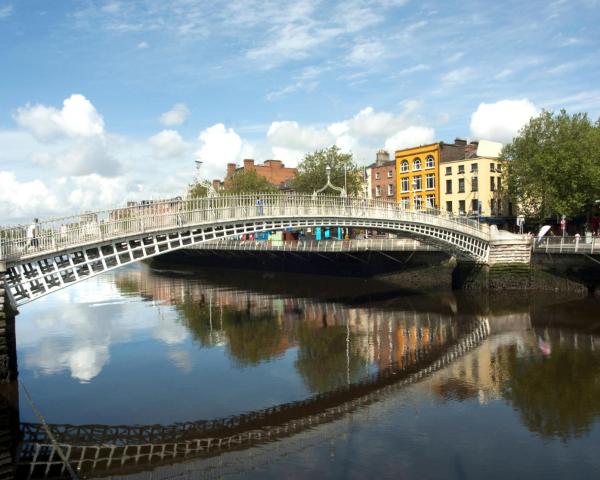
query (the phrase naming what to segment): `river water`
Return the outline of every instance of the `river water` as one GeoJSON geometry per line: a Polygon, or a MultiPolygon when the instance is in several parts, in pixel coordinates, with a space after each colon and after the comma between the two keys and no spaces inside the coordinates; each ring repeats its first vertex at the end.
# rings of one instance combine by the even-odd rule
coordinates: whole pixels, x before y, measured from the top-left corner
{"type": "Polygon", "coordinates": [[[80,476],[122,478],[393,478],[416,479],[524,478],[600,478],[600,302],[592,298],[527,297],[519,293],[500,296],[455,294],[449,291],[419,294],[385,281],[219,270],[159,270],[140,265],[101,275],[22,307],[16,325],[20,388],[20,421],[24,424],[40,422],[23,387],[62,445],[74,457],[87,445],[85,457],[97,460],[78,463],[80,476]],[[130,446],[128,451],[109,451],[106,445],[130,446]],[[68,431],[64,424],[84,426],[68,431]]]}

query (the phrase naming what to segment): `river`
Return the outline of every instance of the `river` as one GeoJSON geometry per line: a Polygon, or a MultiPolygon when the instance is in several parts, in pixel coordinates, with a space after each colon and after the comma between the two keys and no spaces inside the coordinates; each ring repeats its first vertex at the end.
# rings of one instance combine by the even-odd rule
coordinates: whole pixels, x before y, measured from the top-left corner
{"type": "MultiPolygon", "coordinates": [[[[446,290],[419,294],[387,281],[213,269],[154,269],[142,264],[104,274],[24,306],[16,320],[17,351],[19,370],[19,416],[27,447],[19,472],[27,472],[35,443],[51,443],[40,423],[40,413],[71,460],[85,450],[75,470],[83,477],[142,478],[398,478],[411,479],[600,478],[600,303],[597,299],[527,296],[521,293],[465,295],[446,290]]],[[[68,478],[56,456],[52,467],[68,478]]],[[[46,468],[42,454],[36,459],[46,468]]]]}

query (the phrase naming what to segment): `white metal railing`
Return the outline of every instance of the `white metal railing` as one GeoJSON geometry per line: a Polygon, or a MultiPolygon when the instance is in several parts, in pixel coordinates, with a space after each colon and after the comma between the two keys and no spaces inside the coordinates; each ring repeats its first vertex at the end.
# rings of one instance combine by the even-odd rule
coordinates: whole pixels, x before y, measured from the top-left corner
{"type": "Polygon", "coordinates": [[[543,238],[539,241],[536,240],[533,247],[535,252],[559,253],[580,254],[589,254],[600,253],[600,241],[599,237],[591,236],[584,237],[572,236],[568,236],[564,237],[547,237],[543,238]]]}
{"type": "Polygon", "coordinates": [[[24,225],[0,228],[0,258],[10,261],[28,257],[33,257],[105,241],[131,237],[146,233],[177,230],[184,226],[206,225],[223,222],[278,218],[363,218],[381,220],[397,220],[438,226],[470,235],[485,240],[489,240],[489,227],[474,220],[435,209],[409,210],[392,201],[333,196],[316,196],[300,194],[258,194],[222,196],[212,198],[174,199],[148,202],[126,207],[85,213],[72,216],[45,220],[36,224],[32,236],[30,226],[24,225]]]}
{"type": "Polygon", "coordinates": [[[415,240],[405,239],[372,238],[370,239],[332,240],[245,240],[219,239],[191,246],[190,249],[208,250],[278,251],[301,252],[327,252],[370,251],[440,251],[435,247],[415,240]]]}

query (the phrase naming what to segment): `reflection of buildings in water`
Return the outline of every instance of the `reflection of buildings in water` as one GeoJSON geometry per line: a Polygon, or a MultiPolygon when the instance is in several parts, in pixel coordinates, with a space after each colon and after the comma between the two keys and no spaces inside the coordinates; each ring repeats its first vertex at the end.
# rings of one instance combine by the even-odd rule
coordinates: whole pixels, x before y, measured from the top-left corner
{"type": "Polygon", "coordinates": [[[270,343],[270,350],[264,360],[280,355],[288,349],[299,346],[298,325],[314,329],[334,327],[342,327],[348,331],[348,349],[352,351],[352,355],[362,357],[367,363],[382,369],[393,365],[401,368],[417,361],[421,351],[440,346],[457,334],[457,325],[449,314],[397,310],[372,306],[348,306],[339,303],[321,302],[305,298],[279,296],[244,290],[216,286],[197,278],[160,276],[146,269],[117,273],[117,285],[125,292],[136,293],[162,303],[184,309],[184,313],[178,318],[190,329],[197,328],[197,321],[200,316],[208,328],[207,345],[233,343],[227,325],[223,324],[224,315],[233,312],[243,313],[249,318],[259,318],[266,315],[274,319],[280,328],[267,333],[279,335],[279,339],[270,343]]]}

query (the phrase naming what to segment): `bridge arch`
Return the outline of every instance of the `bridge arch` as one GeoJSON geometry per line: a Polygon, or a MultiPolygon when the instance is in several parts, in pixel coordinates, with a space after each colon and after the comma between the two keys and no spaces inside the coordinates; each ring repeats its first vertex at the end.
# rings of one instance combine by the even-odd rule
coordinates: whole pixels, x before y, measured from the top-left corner
{"type": "Polygon", "coordinates": [[[437,210],[417,211],[407,210],[395,203],[386,201],[324,196],[269,194],[163,201],[42,222],[34,242],[26,236],[25,226],[1,231],[0,256],[7,263],[6,286],[16,304],[21,305],[65,287],[120,266],[197,244],[252,233],[297,228],[337,226],[387,230],[424,241],[479,262],[487,261],[489,249],[489,232],[485,226],[463,217],[455,217],[437,210]]]}

